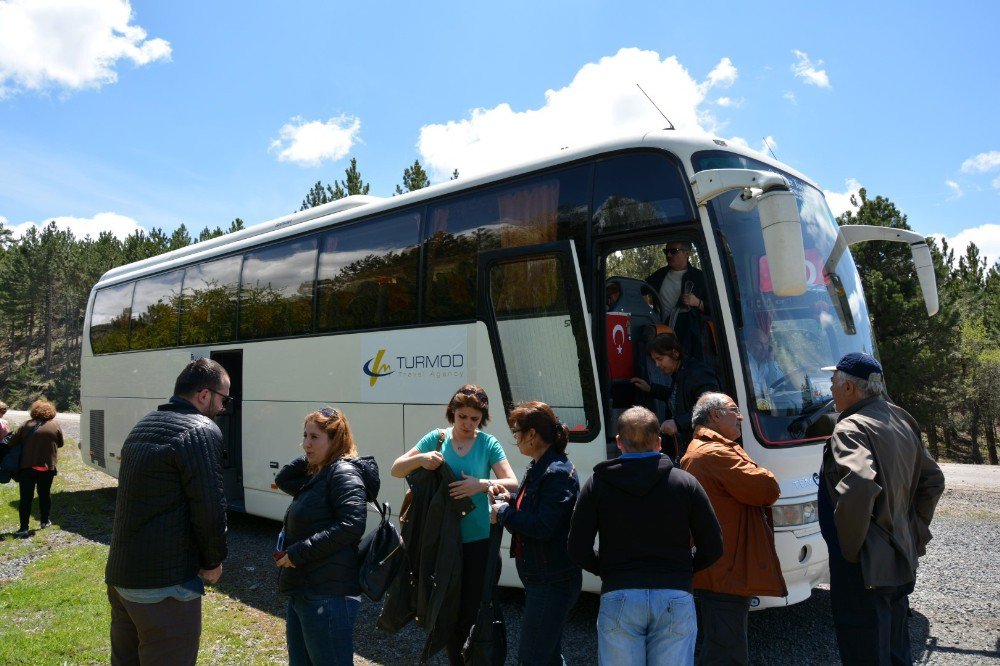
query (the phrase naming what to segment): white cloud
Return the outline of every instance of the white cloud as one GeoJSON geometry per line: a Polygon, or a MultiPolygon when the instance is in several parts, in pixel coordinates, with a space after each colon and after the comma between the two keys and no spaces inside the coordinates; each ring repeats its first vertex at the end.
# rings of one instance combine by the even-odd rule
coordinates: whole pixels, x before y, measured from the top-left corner
{"type": "Polygon", "coordinates": [[[702,82],[695,80],[674,56],[662,59],[657,52],[626,48],[613,55],[583,66],[568,85],[560,89],[546,91],[544,104],[539,108],[516,111],[506,102],[490,109],[474,108],[466,119],[422,126],[418,142],[422,162],[434,181],[445,180],[456,167],[464,177],[516,163],[569,146],[592,140],[596,136],[609,138],[640,133],[664,127],[666,122],[635,85],[639,83],[678,129],[697,132],[716,132],[722,125],[703,105],[709,105],[707,97],[712,89],[731,85],[738,75],[729,58],[723,58],[702,82]]]}
{"type": "Polygon", "coordinates": [[[347,155],[351,148],[359,139],[361,123],[359,118],[343,115],[324,122],[318,121],[305,121],[300,117],[293,118],[279,130],[280,138],[271,142],[270,151],[278,151],[278,161],[292,162],[304,167],[317,167],[328,161],[336,161],[347,155]]]}
{"type": "Polygon", "coordinates": [[[964,192],[959,183],[955,181],[951,180],[946,180],[945,183],[947,187],[951,190],[952,194],[948,199],[951,200],[960,198],[964,196],[964,192]]]}
{"type": "Polygon", "coordinates": [[[1000,176],[992,181],[992,187],[996,189],[1000,189],[1000,176]]]}
{"type": "Polygon", "coordinates": [[[798,61],[792,65],[791,68],[797,78],[801,78],[806,84],[813,85],[823,88],[831,88],[829,78],[825,70],[817,68],[823,65],[823,61],[819,60],[814,64],[810,59],[807,53],[797,50],[792,50],[798,61]]]}
{"type": "Polygon", "coordinates": [[[737,109],[742,107],[745,101],[745,98],[734,99],[724,96],[717,98],[715,103],[720,107],[737,109]]]}
{"type": "Polygon", "coordinates": [[[839,216],[848,211],[856,212],[859,207],[852,204],[850,200],[851,196],[855,196],[860,202],[859,191],[862,186],[856,179],[850,178],[845,181],[846,191],[841,193],[828,190],[823,190],[828,204],[834,216],[839,216]]]}
{"type": "Polygon", "coordinates": [[[956,257],[964,255],[969,243],[974,243],[980,249],[980,256],[986,259],[988,268],[1000,259],[1000,224],[984,224],[978,227],[966,229],[953,236],[947,236],[941,233],[930,234],[939,240],[945,237],[950,248],[954,250],[956,257]]]}
{"type": "Polygon", "coordinates": [[[785,91],[782,96],[782,98],[794,105],[798,105],[797,99],[793,91],[785,91]]]}
{"type": "Polygon", "coordinates": [[[1000,151],[991,151],[979,154],[964,161],[961,167],[962,173],[984,173],[1000,166],[1000,151]]]}
{"type": "Polygon", "coordinates": [[[148,39],[145,29],[131,24],[133,17],[129,0],[8,0],[0,3],[0,98],[25,90],[38,91],[52,88],[70,90],[96,88],[117,81],[116,67],[121,60],[130,60],[136,67],[171,58],[170,43],[160,38],[148,39]]]}
{"type": "Polygon", "coordinates": [[[78,240],[88,236],[95,239],[104,231],[109,231],[119,239],[123,240],[137,230],[147,231],[130,217],[111,212],[100,212],[89,218],[83,218],[68,216],[63,216],[48,218],[43,222],[30,221],[15,225],[3,224],[11,230],[15,238],[20,238],[32,227],[36,227],[40,233],[50,222],[54,221],[59,229],[71,231],[78,240]]]}
{"type": "Polygon", "coordinates": [[[763,139],[759,150],[762,154],[769,155],[776,153],[778,144],[776,140],[773,136],[769,135],[763,139]]]}

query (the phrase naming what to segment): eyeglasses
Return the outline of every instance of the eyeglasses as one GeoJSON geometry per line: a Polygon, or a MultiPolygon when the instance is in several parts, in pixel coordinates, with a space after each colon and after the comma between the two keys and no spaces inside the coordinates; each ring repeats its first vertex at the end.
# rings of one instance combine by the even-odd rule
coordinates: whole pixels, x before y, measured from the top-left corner
{"type": "Polygon", "coordinates": [[[320,413],[323,417],[332,419],[339,418],[339,414],[338,410],[334,408],[329,407],[321,410],[320,409],[320,413]]]}
{"type": "Polygon", "coordinates": [[[222,406],[223,410],[228,410],[232,405],[235,399],[230,395],[224,394],[220,392],[210,388],[205,389],[215,394],[221,396],[222,400],[222,406]]]}
{"type": "Polygon", "coordinates": [[[523,430],[519,429],[512,429],[512,434],[516,437],[523,430]]]}
{"type": "Polygon", "coordinates": [[[666,255],[672,256],[682,252],[686,253],[691,251],[684,248],[664,248],[663,252],[666,255]]]}
{"type": "Polygon", "coordinates": [[[480,389],[463,388],[458,390],[458,394],[466,395],[470,395],[474,396],[480,400],[485,404],[488,403],[488,398],[485,392],[480,389]]]}
{"type": "Polygon", "coordinates": [[[722,411],[737,415],[741,414],[738,406],[735,405],[722,408],[722,411]]]}

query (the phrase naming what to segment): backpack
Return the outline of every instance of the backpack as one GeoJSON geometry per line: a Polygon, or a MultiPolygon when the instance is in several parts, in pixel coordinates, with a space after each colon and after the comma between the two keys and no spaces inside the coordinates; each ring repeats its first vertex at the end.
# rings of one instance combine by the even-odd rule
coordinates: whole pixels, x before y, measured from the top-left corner
{"type": "MultiPolygon", "coordinates": [[[[13,432],[5,436],[0,442],[0,483],[7,483],[13,479],[15,480],[20,468],[20,461],[23,445],[38,429],[44,422],[39,420],[34,426],[27,435],[19,438],[17,442],[12,447],[10,443],[15,436],[13,432]]],[[[24,430],[24,425],[17,431],[19,433],[24,430]]]]}
{"type": "Polygon", "coordinates": [[[390,520],[390,507],[388,503],[373,503],[381,514],[381,523],[361,540],[359,547],[359,584],[366,595],[373,601],[381,600],[392,581],[400,570],[406,555],[404,544],[400,533],[390,520]]]}

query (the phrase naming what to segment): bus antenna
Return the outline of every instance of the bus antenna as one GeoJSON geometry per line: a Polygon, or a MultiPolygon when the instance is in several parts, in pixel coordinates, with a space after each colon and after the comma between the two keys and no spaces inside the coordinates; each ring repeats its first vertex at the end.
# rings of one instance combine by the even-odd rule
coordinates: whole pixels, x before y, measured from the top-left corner
{"type": "Polygon", "coordinates": [[[777,160],[778,159],[775,154],[766,136],[763,139],[764,144],[767,148],[773,159],[777,160]]]}
{"type": "Polygon", "coordinates": [[[674,130],[675,128],[673,124],[669,119],[650,97],[643,89],[640,84],[636,83],[637,86],[643,94],[660,114],[668,123],[669,127],[664,129],[674,130]]]}

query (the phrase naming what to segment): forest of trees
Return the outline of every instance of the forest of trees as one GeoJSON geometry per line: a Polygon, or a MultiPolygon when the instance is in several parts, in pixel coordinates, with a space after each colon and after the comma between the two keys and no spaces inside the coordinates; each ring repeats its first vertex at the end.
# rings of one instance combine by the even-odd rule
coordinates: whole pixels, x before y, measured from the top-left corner
{"type": "MultiPolygon", "coordinates": [[[[996,436],[1000,418],[1000,262],[990,267],[974,244],[962,249],[931,241],[942,309],[935,317],[927,317],[907,247],[897,243],[865,243],[852,248],[864,286],[879,354],[885,367],[890,395],[920,421],[933,455],[966,462],[998,464],[996,436]]],[[[206,229],[193,238],[183,224],[169,235],[158,229],[137,231],[122,241],[108,232],[81,239],[51,223],[40,231],[34,227],[17,239],[0,223],[0,398],[16,410],[43,396],[54,402],[60,410],[78,410],[80,389],[79,364],[84,314],[90,289],[108,269],[244,228],[239,217],[227,228],[206,229]]],[[[863,188],[855,202],[857,209],[838,218],[839,224],[867,224],[909,229],[906,216],[884,197],[869,198],[863,188]]],[[[300,211],[350,195],[370,192],[353,158],[343,180],[327,184],[318,181],[307,193],[300,211]]],[[[397,194],[426,187],[430,181],[418,160],[405,170],[397,194]]]]}

